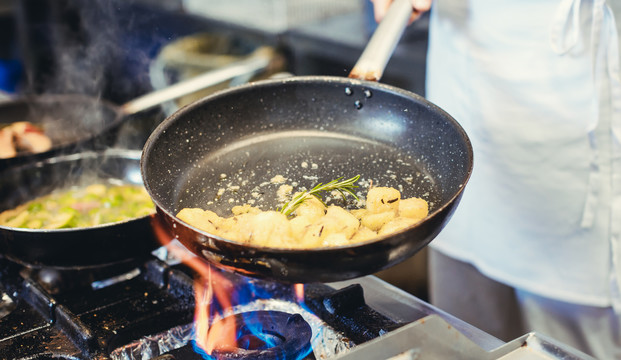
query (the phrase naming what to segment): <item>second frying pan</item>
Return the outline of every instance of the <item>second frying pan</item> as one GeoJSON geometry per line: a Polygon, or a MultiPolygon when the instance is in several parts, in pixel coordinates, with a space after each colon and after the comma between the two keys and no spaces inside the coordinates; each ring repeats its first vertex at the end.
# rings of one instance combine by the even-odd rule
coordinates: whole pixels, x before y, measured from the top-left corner
{"type": "Polygon", "coordinates": [[[265,52],[255,52],[252,56],[162,89],[147,94],[119,106],[98,98],[76,94],[51,94],[27,97],[6,101],[0,103],[0,126],[19,121],[27,121],[41,128],[52,141],[52,149],[41,153],[19,153],[14,157],[0,159],[0,169],[48,158],[55,155],[70,153],[86,149],[94,149],[107,147],[111,145],[120,126],[129,116],[176,98],[183,96],[244,74],[251,74],[267,69],[273,58],[273,54],[265,52]]]}

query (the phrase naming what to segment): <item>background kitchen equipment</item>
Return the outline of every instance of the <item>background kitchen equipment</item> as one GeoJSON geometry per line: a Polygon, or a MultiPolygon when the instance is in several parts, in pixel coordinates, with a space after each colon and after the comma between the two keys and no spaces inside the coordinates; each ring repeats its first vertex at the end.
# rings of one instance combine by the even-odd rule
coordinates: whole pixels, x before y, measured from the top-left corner
{"type": "Polygon", "coordinates": [[[0,123],[11,123],[17,121],[28,121],[41,128],[52,140],[52,149],[41,153],[19,153],[15,157],[0,159],[0,169],[17,164],[22,164],[54,155],[92,148],[99,149],[112,146],[117,138],[119,126],[128,119],[128,115],[135,114],[165,102],[242,75],[253,74],[265,70],[271,63],[272,57],[267,54],[261,53],[254,56],[237,61],[167,87],[136,98],[120,106],[96,98],[79,95],[42,95],[0,103],[0,123]]]}
{"type": "Polygon", "coordinates": [[[341,0],[337,1],[329,0],[183,0],[184,9],[190,12],[197,13],[209,18],[236,23],[243,26],[259,29],[263,31],[279,33],[298,26],[327,17],[358,10],[364,5],[358,0],[341,0]]]}
{"type": "Polygon", "coordinates": [[[213,32],[208,32],[185,36],[166,45],[161,49],[150,65],[149,70],[151,82],[154,89],[160,89],[165,88],[177,82],[192,78],[205,72],[225,66],[242,59],[256,57],[267,57],[271,59],[269,68],[259,73],[251,71],[211,86],[200,91],[180,97],[173,102],[162,103],[165,112],[169,115],[177,109],[198,99],[228,87],[242,84],[248,81],[254,81],[266,78],[285,70],[285,60],[275,47],[263,44],[254,39],[232,34],[213,32]]]}

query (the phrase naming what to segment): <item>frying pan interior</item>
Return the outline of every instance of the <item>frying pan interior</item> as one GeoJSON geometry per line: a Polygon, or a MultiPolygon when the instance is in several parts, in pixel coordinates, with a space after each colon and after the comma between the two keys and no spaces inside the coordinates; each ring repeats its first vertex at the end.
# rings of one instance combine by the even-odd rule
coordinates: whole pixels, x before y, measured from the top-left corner
{"type": "MultiPolygon", "coordinates": [[[[0,226],[0,253],[13,260],[36,267],[43,266],[64,268],[98,266],[110,264],[148,255],[151,250],[159,246],[153,235],[149,215],[127,221],[84,228],[60,229],[47,230],[41,229],[25,229],[0,226]]],[[[10,209],[37,197],[46,195],[57,189],[98,183],[115,182],[142,184],[139,165],[141,151],[132,150],[108,150],[99,152],[85,152],[55,157],[27,165],[11,167],[0,172],[0,211],[10,209]]]]}
{"type": "Polygon", "coordinates": [[[152,133],[143,151],[142,168],[145,184],[159,210],[181,241],[195,252],[224,267],[257,276],[274,277],[287,281],[319,280],[328,281],[360,276],[386,268],[412,255],[430,241],[448,220],[470,175],[472,167],[472,150],[468,138],[458,123],[442,110],[415,94],[378,83],[332,77],[296,77],[284,80],[270,80],[231,89],[203,99],[173,114],[152,133]],[[198,207],[215,211],[221,215],[228,215],[232,206],[250,203],[265,210],[277,208],[276,191],[280,184],[269,181],[279,174],[297,188],[310,187],[342,176],[347,178],[361,174],[360,196],[366,194],[366,185],[391,186],[400,189],[403,197],[422,197],[430,203],[430,217],[403,234],[352,246],[303,251],[259,248],[237,244],[191,229],[175,218],[175,214],[183,207],[198,207]]]}
{"type": "Polygon", "coordinates": [[[7,159],[0,159],[0,168],[21,164],[63,153],[67,150],[73,152],[81,147],[96,145],[95,140],[102,146],[107,144],[108,140],[112,139],[112,130],[121,123],[122,117],[113,105],[102,100],[81,95],[57,94],[55,95],[43,95],[30,98],[24,98],[0,104],[0,126],[18,121],[27,121],[39,126],[52,141],[52,149],[44,153],[34,154],[19,153],[16,157],[7,159]]]}
{"type": "Polygon", "coordinates": [[[303,188],[341,176],[350,177],[360,173],[362,180],[372,180],[375,186],[394,186],[402,190],[404,197],[419,196],[431,201],[431,210],[437,209],[454,197],[469,177],[471,155],[460,128],[448,120],[448,115],[420,99],[371,83],[344,84],[340,81],[328,82],[308,80],[282,83],[274,82],[255,88],[243,87],[206,100],[175,115],[156,130],[157,142],[149,141],[145,160],[147,185],[157,203],[174,214],[184,207],[208,207],[222,215],[228,215],[232,206],[250,201],[266,208],[275,208],[277,204],[272,195],[280,185],[269,183],[272,176],[281,175],[303,188]],[[356,109],[356,101],[362,101],[362,108],[356,109]],[[346,95],[347,87],[355,94],[350,96],[346,95]],[[263,196],[257,197],[257,189],[263,196]]]}

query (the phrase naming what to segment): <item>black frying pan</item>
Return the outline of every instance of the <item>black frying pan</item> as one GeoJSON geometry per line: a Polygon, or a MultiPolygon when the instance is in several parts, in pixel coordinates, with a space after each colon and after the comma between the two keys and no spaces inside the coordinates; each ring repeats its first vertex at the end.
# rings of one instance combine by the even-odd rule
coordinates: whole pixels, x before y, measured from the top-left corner
{"type": "MultiPolygon", "coordinates": [[[[145,185],[156,205],[159,225],[171,238],[176,238],[192,252],[221,268],[252,276],[288,282],[328,282],[358,277],[385,269],[411,256],[428,244],[442,229],[455,210],[472,170],[472,148],[466,133],[449,114],[416,94],[372,81],[337,77],[309,76],[258,82],[230,89],[204,98],[180,110],[162,122],[150,136],[143,150],[141,168],[145,185]],[[319,182],[326,182],[341,176],[348,178],[360,173],[365,184],[397,187],[404,197],[422,197],[430,203],[430,214],[421,222],[398,233],[355,245],[305,250],[280,249],[245,245],[194,228],[175,216],[185,206],[214,210],[222,216],[229,216],[232,206],[251,202],[265,210],[277,208],[275,194],[278,184],[271,184],[270,179],[280,174],[301,187],[310,188],[319,182]]],[[[391,52],[412,11],[409,0],[398,0],[391,8],[350,75],[357,78],[378,80],[391,52]],[[382,41],[387,31],[392,34],[390,41],[382,41]]]]}
{"type": "Polygon", "coordinates": [[[162,227],[197,255],[220,267],[248,275],[290,282],[333,281],[357,277],[385,269],[411,256],[429,243],[445,225],[457,205],[472,170],[472,147],[464,131],[451,116],[416,94],[379,83],[344,78],[315,76],[258,82],[212,95],[182,109],[168,118],[152,133],[143,150],[141,165],[145,185],[156,205],[162,227]],[[397,234],[350,246],[304,250],[275,249],[244,245],[199,230],[178,219],[176,213],[184,207],[196,207],[214,210],[222,216],[229,214],[232,206],[251,201],[265,210],[276,208],[275,194],[278,184],[268,184],[272,176],[281,175],[307,188],[340,176],[349,177],[360,174],[367,183],[401,188],[403,197],[423,197],[431,204],[430,215],[421,222],[397,234]]]}
{"type": "Polygon", "coordinates": [[[23,152],[12,158],[0,159],[0,169],[86,149],[101,149],[110,146],[115,139],[116,133],[120,126],[129,116],[163,103],[242,75],[251,74],[262,70],[269,66],[271,58],[265,53],[257,52],[244,59],[165,88],[142,96],[119,106],[95,97],[71,94],[53,94],[25,97],[0,103],[0,126],[18,121],[28,121],[40,127],[52,141],[52,148],[48,151],[35,154],[23,152]]]}
{"type": "MultiPolygon", "coordinates": [[[[145,256],[160,245],[156,240],[150,223],[152,215],[116,223],[84,228],[46,230],[42,229],[29,229],[0,226],[0,254],[12,260],[35,267],[51,267],[66,268],[99,266],[117,263],[145,256]]],[[[109,150],[100,152],[85,152],[55,157],[41,161],[13,167],[0,171],[0,211],[10,209],[37,197],[47,195],[56,189],[60,189],[75,185],[87,185],[112,180],[134,184],[142,184],[139,165],[141,152],[137,150],[109,150]]]]}

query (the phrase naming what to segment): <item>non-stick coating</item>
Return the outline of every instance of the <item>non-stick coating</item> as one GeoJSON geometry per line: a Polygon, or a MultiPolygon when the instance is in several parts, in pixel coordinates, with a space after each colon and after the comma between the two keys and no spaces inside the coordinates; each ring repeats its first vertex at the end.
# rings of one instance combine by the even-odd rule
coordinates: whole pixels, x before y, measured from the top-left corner
{"type": "MultiPolygon", "coordinates": [[[[131,220],[85,228],[47,230],[43,229],[25,229],[0,226],[0,254],[13,260],[36,267],[40,266],[66,268],[100,266],[148,256],[152,250],[159,246],[151,227],[152,216],[144,216],[131,220]]],[[[57,189],[62,189],[75,185],[84,185],[114,181],[125,183],[142,184],[139,165],[141,151],[132,150],[110,150],[101,152],[87,152],[55,157],[39,162],[10,168],[0,172],[0,211],[10,209],[37,197],[46,195],[57,189]]]]}
{"type": "Polygon", "coordinates": [[[81,95],[67,94],[56,94],[27,97],[0,103],[0,127],[4,125],[19,121],[28,121],[42,128],[44,132],[52,141],[52,149],[43,153],[34,154],[20,153],[14,158],[0,159],[0,169],[20,164],[24,164],[49,157],[83,150],[104,148],[110,144],[114,138],[115,132],[122,122],[124,116],[116,106],[101,99],[81,95]]]}
{"type": "Polygon", "coordinates": [[[378,83],[333,77],[295,77],[283,80],[270,80],[234,88],[205,98],[182,109],[164,121],[152,134],[143,150],[142,171],[145,184],[156,205],[164,227],[192,251],[220,267],[257,277],[264,277],[287,282],[333,281],[357,277],[384,269],[406,259],[428,244],[442,228],[454,210],[472,170],[472,148],[466,134],[456,121],[442,110],[415,94],[378,83]],[[276,249],[249,246],[216,237],[187,225],[174,216],[183,207],[201,207],[227,216],[232,206],[251,203],[266,210],[277,208],[275,193],[279,185],[269,182],[276,175],[284,176],[289,184],[310,188],[318,182],[326,182],[340,176],[349,177],[361,174],[361,196],[366,194],[368,184],[397,187],[405,197],[422,197],[430,202],[431,214],[424,221],[398,234],[351,246],[305,250],[276,249]]]}

